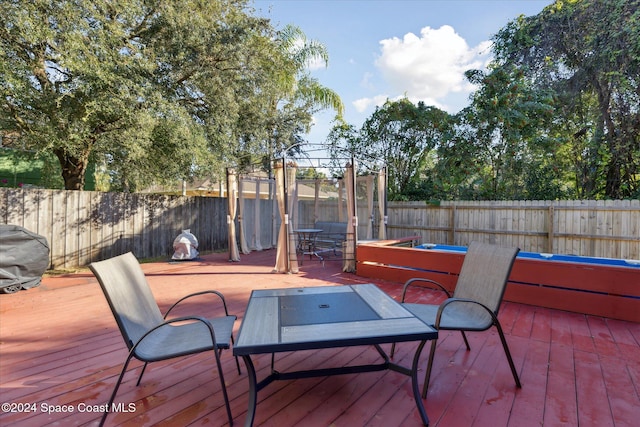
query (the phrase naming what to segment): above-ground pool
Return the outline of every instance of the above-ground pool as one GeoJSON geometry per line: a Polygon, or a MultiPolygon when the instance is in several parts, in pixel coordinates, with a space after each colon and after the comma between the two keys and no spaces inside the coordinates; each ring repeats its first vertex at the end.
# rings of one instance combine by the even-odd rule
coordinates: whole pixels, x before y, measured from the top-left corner
{"type": "MultiPolygon", "coordinates": [[[[528,252],[520,252],[514,263],[505,294],[504,300],[636,322],[640,322],[640,260],[630,260],[528,252]]],[[[411,247],[399,247],[396,240],[359,244],[356,253],[356,271],[358,275],[403,283],[410,278],[419,277],[437,281],[450,291],[454,290],[467,248],[462,246],[427,244],[411,247]]]]}

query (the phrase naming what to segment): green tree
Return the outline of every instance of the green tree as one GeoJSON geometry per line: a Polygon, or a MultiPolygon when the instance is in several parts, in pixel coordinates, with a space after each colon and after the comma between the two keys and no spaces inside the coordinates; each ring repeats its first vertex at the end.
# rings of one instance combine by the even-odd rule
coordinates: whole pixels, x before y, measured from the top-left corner
{"type": "Polygon", "coordinates": [[[400,199],[411,188],[415,188],[430,158],[430,151],[438,145],[449,128],[449,122],[450,116],[445,112],[435,107],[427,106],[420,101],[417,105],[404,98],[397,101],[387,101],[382,107],[378,107],[374,113],[367,119],[360,130],[354,155],[359,158],[369,161],[377,160],[385,165],[388,171],[388,190],[390,199],[400,199]]]}
{"type": "Polygon", "coordinates": [[[301,29],[293,25],[288,25],[279,31],[276,40],[283,61],[277,69],[275,95],[271,100],[272,109],[275,113],[270,128],[268,160],[270,161],[274,156],[287,150],[290,157],[300,153],[304,142],[304,134],[309,133],[313,120],[313,114],[321,110],[328,109],[334,110],[337,118],[341,118],[344,111],[342,100],[336,92],[324,86],[315,78],[310,75],[309,65],[315,62],[321,62],[328,66],[329,55],[325,46],[318,41],[308,39],[301,29]]]}
{"type": "Polygon", "coordinates": [[[0,89],[2,96],[0,131],[19,135],[21,146],[54,153],[59,158],[66,189],[81,189],[89,159],[106,162],[114,180],[126,189],[152,180],[185,179],[217,169],[234,158],[240,135],[251,134],[243,108],[252,105],[252,112],[269,112],[264,93],[269,92],[273,71],[265,69],[266,58],[278,58],[272,30],[267,20],[248,15],[246,0],[222,0],[202,1],[82,0],[55,2],[40,0],[0,2],[0,89]]]}
{"type": "MultiPolygon", "coordinates": [[[[488,73],[475,70],[467,72],[468,80],[480,87],[473,95],[471,105],[457,116],[457,136],[454,148],[443,144],[440,148],[440,155],[450,173],[466,176],[466,183],[473,186],[474,198],[491,199],[517,199],[547,197],[539,193],[538,172],[555,159],[547,154],[553,148],[545,127],[554,113],[553,98],[549,92],[534,89],[521,71],[508,66],[492,68],[488,73]]],[[[551,177],[546,173],[542,178],[547,184],[551,177]]],[[[559,170],[556,178],[562,178],[559,170]]]]}
{"type": "Polygon", "coordinates": [[[319,170],[315,167],[311,166],[312,167],[304,167],[298,168],[297,174],[296,178],[302,180],[312,180],[319,179],[323,180],[328,179],[326,175],[323,171],[319,170]]]}
{"type": "Polygon", "coordinates": [[[272,46],[267,49],[271,54],[262,56],[260,73],[265,77],[259,91],[246,99],[240,119],[242,123],[236,154],[240,168],[253,168],[260,161],[265,170],[270,170],[272,159],[286,151],[288,156],[294,157],[302,153],[305,141],[304,135],[309,132],[313,121],[313,114],[322,109],[333,109],[339,118],[343,113],[344,107],[340,98],[333,90],[322,85],[310,75],[309,66],[312,62],[328,63],[328,51],[323,44],[315,40],[309,40],[301,29],[293,25],[287,25],[274,34],[272,46]],[[253,102],[256,95],[261,99],[260,103],[253,102]]]}
{"type": "Polygon", "coordinates": [[[640,0],[635,0],[558,0],[534,17],[521,17],[505,26],[494,38],[497,63],[501,65],[512,64],[525,74],[529,82],[539,88],[553,88],[558,105],[555,127],[549,131],[564,142],[565,152],[570,158],[579,195],[586,197],[605,197],[612,198],[637,197],[640,193],[640,80],[640,0]]]}
{"type": "Polygon", "coordinates": [[[329,157],[328,167],[333,177],[341,177],[343,174],[345,163],[353,157],[358,156],[358,159],[367,162],[374,161],[377,159],[363,159],[364,153],[360,150],[361,143],[360,135],[357,129],[353,125],[348,123],[341,119],[336,119],[329,133],[326,140],[329,157]]]}
{"type": "Polygon", "coordinates": [[[284,103],[307,102],[319,109],[333,109],[336,113],[337,117],[341,117],[344,111],[344,106],[338,94],[329,88],[321,85],[318,80],[310,76],[308,69],[309,65],[317,60],[328,66],[329,56],[326,46],[316,40],[309,40],[301,29],[293,25],[288,25],[278,32],[277,43],[283,56],[288,60],[288,66],[280,71],[278,82],[282,97],[275,102],[284,103]]]}

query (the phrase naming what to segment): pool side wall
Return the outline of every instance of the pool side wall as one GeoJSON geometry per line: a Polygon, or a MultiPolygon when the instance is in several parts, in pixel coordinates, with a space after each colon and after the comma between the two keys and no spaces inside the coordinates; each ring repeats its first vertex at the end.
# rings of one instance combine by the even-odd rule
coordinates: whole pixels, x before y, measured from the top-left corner
{"type": "MultiPolygon", "coordinates": [[[[640,268],[517,258],[514,265],[505,294],[505,300],[515,302],[640,323],[640,268]]],[[[399,283],[403,283],[411,277],[422,277],[437,281],[453,292],[464,258],[464,253],[393,246],[398,242],[392,240],[367,243],[358,245],[356,253],[356,273],[363,277],[377,278],[399,283]]]]}

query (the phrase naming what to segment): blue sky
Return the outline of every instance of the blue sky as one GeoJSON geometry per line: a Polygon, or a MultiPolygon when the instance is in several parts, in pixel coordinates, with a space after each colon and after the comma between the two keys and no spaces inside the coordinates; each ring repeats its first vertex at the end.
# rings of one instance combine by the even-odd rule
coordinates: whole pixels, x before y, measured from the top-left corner
{"type": "MultiPolygon", "coordinates": [[[[405,95],[414,102],[421,100],[453,113],[468,105],[468,98],[473,89],[465,80],[463,74],[468,68],[483,68],[491,58],[489,38],[510,21],[522,14],[529,16],[540,13],[553,0],[270,0],[253,0],[257,15],[269,17],[276,29],[288,24],[298,25],[308,37],[324,44],[329,52],[329,66],[312,67],[312,73],[321,83],[337,92],[345,105],[345,120],[359,128],[366,118],[387,99],[396,99],[405,95]]],[[[334,113],[327,111],[316,114],[314,127],[308,137],[310,143],[323,143],[330,128],[334,113]]]]}

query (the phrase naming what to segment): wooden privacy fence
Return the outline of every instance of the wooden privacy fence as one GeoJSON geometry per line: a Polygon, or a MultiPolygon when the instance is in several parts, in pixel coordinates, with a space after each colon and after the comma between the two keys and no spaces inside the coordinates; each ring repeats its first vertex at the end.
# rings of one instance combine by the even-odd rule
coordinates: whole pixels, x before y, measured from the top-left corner
{"type": "MultiPolygon", "coordinates": [[[[223,198],[176,196],[33,189],[0,189],[0,223],[18,225],[47,238],[50,246],[51,268],[71,268],[84,265],[129,251],[142,258],[169,256],[173,253],[172,245],[175,238],[182,230],[189,229],[197,237],[200,251],[222,250],[228,247],[227,200],[223,198]]],[[[271,245],[272,222],[271,203],[267,200],[261,200],[265,205],[261,215],[263,248],[271,245]]],[[[250,224],[254,219],[253,200],[248,200],[245,221],[250,224]]]]}
{"type": "Polygon", "coordinates": [[[420,235],[423,243],[433,243],[466,246],[473,240],[519,247],[522,251],[567,254],[586,256],[631,259],[640,259],[640,200],[610,200],[604,201],[515,201],[493,202],[486,201],[468,202],[443,202],[437,206],[428,205],[423,202],[394,202],[388,204],[388,236],[392,239],[412,235],[420,235]]]}
{"type": "MultiPolygon", "coordinates": [[[[227,203],[225,198],[174,196],[53,190],[0,188],[0,223],[19,225],[46,237],[51,247],[51,268],[70,268],[83,265],[131,250],[139,257],[169,256],[172,252],[172,242],[182,229],[189,229],[199,239],[199,250],[221,250],[227,248],[227,203]]],[[[438,207],[420,202],[390,202],[387,206],[389,239],[418,235],[423,243],[435,243],[466,246],[473,240],[519,246],[523,251],[544,252],[613,258],[640,259],[640,201],[531,201],[483,202],[442,202],[438,207]]],[[[262,248],[271,247],[278,222],[272,200],[260,200],[260,218],[255,218],[254,199],[245,199],[244,225],[250,225],[259,220],[262,248]]],[[[323,200],[318,205],[318,219],[322,221],[346,221],[346,212],[339,216],[337,200],[323,200]]],[[[360,239],[366,238],[367,222],[371,220],[364,200],[358,200],[358,231],[360,239]]],[[[314,224],[314,201],[300,201],[298,224],[314,224]]],[[[378,210],[374,208],[373,219],[376,234],[381,221],[378,210]]]]}

